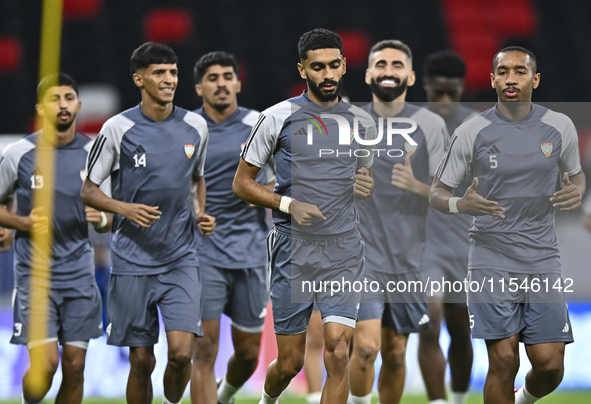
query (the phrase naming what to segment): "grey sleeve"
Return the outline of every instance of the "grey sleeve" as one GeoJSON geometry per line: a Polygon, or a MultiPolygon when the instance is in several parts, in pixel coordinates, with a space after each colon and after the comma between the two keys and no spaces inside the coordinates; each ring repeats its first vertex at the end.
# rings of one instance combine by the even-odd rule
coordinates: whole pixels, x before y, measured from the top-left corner
{"type": "Polygon", "coordinates": [[[0,160],[0,202],[4,201],[13,194],[16,188],[16,184],[18,177],[18,161],[13,154],[8,151],[10,150],[5,150],[0,160]]]}
{"type": "Polygon", "coordinates": [[[267,116],[264,112],[260,114],[256,123],[253,127],[250,135],[241,154],[242,159],[251,164],[261,168],[267,163],[276,150],[279,133],[282,127],[277,124],[273,115],[267,116]]]}
{"type": "Polygon", "coordinates": [[[195,165],[195,169],[194,174],[197,176],[202,177],[204,174],[204,166],[206,158],[207,147],[209,139],[209,132],[207,126],[204,127],[206,128],[202,128],[199,133],[201,137],[200,145],[196,155],[197,161],[195,165]]]}
{"type": "Polygon", "coordinates": [[[429,133],[425,133],[425,139],[429,156],[429,173],[431,177],[435,176],[437,168],[443,157],[445,153],[446,144],[448,140],[448,136],[447,129],[443,122],[443,126],[435,129],[435,131],[430,131],[429,133]]]}
{"type": "MultiPolygon", "coordinates": [[[[358,120],[359,126],[358,124],[359,131],[364,130],[363,138],[366,140],[372,140],[376,139],[378,135],[376,123],[372,116],[364,110],[356,106],[351,105],[350,110],[358,120]]],[[[357,167],[359,168],[364,167],[368,169],[373,166],[374,158],[374,151],[375,145],[365,145],[361,148],[368,151],[367,152],[357,157],[357,167]]]]}
{"type": "Polygon", "coordinates": [[[570,123],[561,134],[562,136],[562,148],[559,161],[561,172],[568,172],[569,176],[575,175],[581,171],[580,157],[580,153],[578,145],[578,137],[576,129],[572,121],[570,123]]]}

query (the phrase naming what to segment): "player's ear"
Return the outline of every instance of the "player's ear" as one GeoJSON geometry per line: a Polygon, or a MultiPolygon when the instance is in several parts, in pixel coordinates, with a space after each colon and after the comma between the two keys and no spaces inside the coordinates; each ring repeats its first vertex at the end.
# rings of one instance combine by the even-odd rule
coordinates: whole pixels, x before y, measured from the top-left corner
{"type": "Polygon", "coordinates": [[[201,85],[196,83],[195,88],[197,95],[201,97],[202,96],[202,92],[201,85]]]}
{"type": "Polygon", "coordinates": [[[346,64],[347,60],[344,56],[343,58],[342,67],[342,74],[344,75],[346,72],[346,64]]]}
{"type": "Polygon", "coordinates": [[[307,79],[307,75],[303,65],[302,63],[299,63],[297,64],[298,70],[302,79],[307,79]]]}
{"type": "Polygon", "coordinates": [[[44,117],[45,115],[44,111],[43,106],[41,103],[37,103],[39,104],[36,104],[36,110],[39,116],[44,117]]]}
{"type": "Polygon", "coordinates": [[[411,72],[408,79],[407,83],[408,87],[410,87],[414,85],[416,81],[416,75],[414,71],[411,71],[411,72]]]}
{"type": "Polygon", "coordinates": [[[540,73],[536,73],[534,76],[533,84],[533,88],[536,89],[539,85],[541,77],[540,73]]]}
{"type": "Polygon", "coordinates": [[[494,79],[494,73],[490,73],[491,85],[494,90],[496,87],[496,85],[494,79]]]}
{"type": "Polygon", "coordinates": [[[135,72],[132,77],[135,85],[139,88],[142,89],[143,87],[143,77],[139,72],[135,72]]]}
{"type": "Polygon", "coordinates": [[[237,94],[241,92],[241,81],[239,80],[237,81],[236,92],[237,94]]]}
{"type": "Polygon", "coordinates": [[[371,83],[371,78],[369,70],[370,69],[366,69],[365,76],[365,83],[368,85],[372,84],[371,83]]]}

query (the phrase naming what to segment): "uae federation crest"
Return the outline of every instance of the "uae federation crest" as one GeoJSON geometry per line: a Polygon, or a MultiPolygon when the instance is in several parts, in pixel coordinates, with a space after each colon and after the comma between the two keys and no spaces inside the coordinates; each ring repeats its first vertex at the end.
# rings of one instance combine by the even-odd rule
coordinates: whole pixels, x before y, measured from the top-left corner
{"type": "Polygon", "coordinates": [[[546,157],[550,157],[553,150],[553,144],[549,142],[547,142],[541,144],[541,150],[546,157]]]}
{"type": "Polygon", "coordinates": [[[408,142],[405,142],[404,147],[408,154],[412,156],[415,152],[418,146],[419,145],[412,145],[408,142]]]}
{"type": "Polygon", "coordinates": [[[86,171],[87,170],[84,169],[80,170],[80,177],[83,182],[85,181],[86,177],[86,171]]]}
{"type": "Polygon", "coordinates": [[[184,150],[187,157],[188,158],[190,159],[193,155],[195,150],[195,146],[192,144],[187,144],[184,146],[184,150]]]}

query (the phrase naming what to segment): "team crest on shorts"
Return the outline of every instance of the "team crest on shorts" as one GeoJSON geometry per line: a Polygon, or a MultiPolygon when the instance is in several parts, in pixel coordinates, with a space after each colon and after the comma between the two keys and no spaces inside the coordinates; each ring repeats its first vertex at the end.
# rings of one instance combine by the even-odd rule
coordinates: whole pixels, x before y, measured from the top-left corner
{"type": "Polygon", "coordinates": [[[87,170],[83,169],[81,170],[80,171],[80,177],[83,182],[84,182],[87,176],[86,175],[86,171],[87,170]]]}
{"type": "Polygon", "coordinates": [[[192,144],[187,144],[184,146],[184,150],[186,154],[189,159],[193,156],[195,150],[195,146],[192,144]]]}
{"type": "Polygon", "coordinates": [[[408,154],[412,156],[415,152],[418,146],[419,145],[411,145],[408,141],[404,143],[405,150],[406,150],[408,154]]]}
{"type": "Polygon", "coordinates": [[[541,149],[543,153],[546,157],[550,157],[553,150],[553,144],[549,142],[547,142],[541,144],[541,149]]]}

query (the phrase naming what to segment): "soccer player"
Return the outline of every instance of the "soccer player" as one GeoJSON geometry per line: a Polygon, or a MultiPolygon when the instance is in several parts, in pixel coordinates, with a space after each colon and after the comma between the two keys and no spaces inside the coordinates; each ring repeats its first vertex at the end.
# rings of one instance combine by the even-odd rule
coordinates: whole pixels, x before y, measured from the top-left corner
{"type": "Polygon", "coordinates": [[[483,285],[481,293],[468,289],[468,306],[473,337],[485,339],[488,353],[489,367],[484,389],[484,403],[532,403],[553,391],[563,378],[565,345],[574,341],[564,294],[557,241],[554,229],[554,208],[569,211],[579,207],[585,190],[585,178],[581,169],[576,129],[568,117],[531,102],[532,92],[541,82],[533,52],[520,47],[512,46],[503,49],[494,56],[491,77],[492,87],[497,90],[498,104],[461,125],[456,131],[431,187],[430,203],[443,213],[476,215],[470,231],[469,281],[483,285]],[[526,376],[525,385],[514,394],[514,384],[519,365],[519,341],[524,343],[532,367],[526,376]],[[467,175],[475,180],[462,197],[453,197],[453,191],[467,175]],[[558,178],[561,182],[561,190],[555,192],[558,178]]]}
{"type": "Polygon", "coordinates": [[[271,271],[271,299],[279,357],[269,365],[260,404],[275,403],[282,392],[303,367],[307,328],[313,307],[313,300],[317,301],[324,324],[325,351],[324,355],[327,377],[320,403],[345,404],[348,393],[348,351],[357,316],[358,293],[335,292],[332,299],[321,292],[304,302],[295,302],[293,297],[303,288],[304,280],[345,280],[351,283],[363,279],[363,247],[358,230],[358,218],[353,197],[364,198],[371,194],[373,187],[371,175],[372,154],[367,150],[358,161],[352,151],[360,150],[357,144],[348,141],[350,127],[336,126],[337,119],[322,118],[323,114],[337,115],[350,125],[355,117],[364,121],[364,139],[374,139],[376,134],[370,118],[360,109],[343,102],[339,95],[347,63],[342,54],[342,42],[339,36],[327,29],[316,29],[301,35],[298,44],[300,76],[307,81],[307,90],[301,95],[279,103],[262,112],[244,148],[234,182],[234,191],[237,196],[253,204],[274,209],[274,227],[268,237],[271,271]],[[274,156],[276,179],[275,192],[271,192],[255,181],[257,173],[274,156]],[[345,144],[340,143],[339,129],[346,130],[345,144]],[[324,155],[319,157],[320,150],[331,150],[324,155]]]}
{"type": "MultiPolygon", "coordinates": [[[[386,135],[374,148],[385,150],[375,157],[374,172],[376,190],[371,197],[357,203],[360,219],[360,230],[366,246],[366,280],[379,283],[384,293],[371,293],[364,295],[360,307],[350,367],[351,404],[370,404],[374,377],[374,363],[377,354],[381,349],[382,365],[378,381],[380,403],[398,403],[402,395],[405,379],[405,354],[409,334],[430,327],[426,293],[405,291],[399,292],[387,288],[388,282],[409,285],[422,281],[421,264],[425,246],[429,183],[443,154],[447,134],[443,119],[425,108],[416,107],[405,102],[407,87],[415,84],[415,74],[412,68],[412,55],[409,47],[399,40],[385,40],[375,44],[370,51],[365,81],[371,88],[373,102],[364,107],[376,122],[383,118],[383,133],[387,133],[387,119],[392,117],[409,119],[416,123],[417,129],[410,135],[416,144],[412,144],[399,135],[392,136],[390,146],[386,135]]],[[[410,123],[393,123],[394,126],[408,128],[410,123]]]]}
{"type": "Polygon", "coordinates": [[[76,117],[81,108],[76,81],[64,74],[45,77],[39,84],[37,111],[43,121],[42,129],[7,147],[0,162],[0,200],[4,201],[13,194],[18,206],[15,214],[0,205],[0,226],[16,230],[15,245],[15,259],[14,330],[11,343],[26,345],[32,357],[36,353],[43,358],[43,384],[33,386],[30,368],[23,377],[23,403],[39,403],[49,390],[60,359],[58,343],[62,345],[62,366],[63,378],[55,403],[82,403],[85,359],[89,340],[102,336],[102,305],[100,295],[94,276],[93,252],[88,233],[88,223],[92,223],[97,232],[107,232],[111,227],[111,216],[85,207],[79,199],[80,188],[85,178],[84,166],[92,143],[90,139],[76,132],[76,117]],[[42,232],[47,230],[48,219],[39,208],[34,210],[32,205],[34,190],[45,186],[44,174],[36,166],[37,150],[43,147],[55,147],[53,236],[51,268],[47,290],[32,290],[45,287],[31,285],[31,272],[35,265],[32,261],[33,246],[30,233],[34,228],[42,232]],[[48,298],[46,340],[30,340],[31,322],[39,321],[42,314],[32,310],[30,296],[44,293],[48,298]]]}
{"type": "Polygon", "coordinates": [[[591,231],[591,196],[587,196],[582,208],[583,213],[582,218],[584,224],[589,231],[591,231]]]}
{"type": "MultiPolygon", "coordinates": [[[[431,404],[442,404],[446,403],[445,380],[446,361],[439,343],[442,317],[445,317],[446,326],[451,339],[447,355],[451,373],[451,383],[450,404],[464,404],[467,399],[473,359],[473,354],[465,292],[455,293],[446,289],[442,296],[429,296],[429,312],[432,328],[420,332],[418,355],[419,363],[429,398],[431,404]]],[[[427,220],[427,236],[423,266],[426,276],[438,281],[463,282],[467,275],[469,242],[468,231],[472,220],[471,216],[448,216],[430,207],[427,220]]],[[[429,56],[425,62],[423,83],[430,109],[444,118],[449,136],[463,122],[476,115],[476,112],[459,104],[463,90],[463,80],[466,73],[466,67],[462,58],[452,51],[440,51],[429,56]]],[[[462,195],[471,183],[467,178],[458,187],[456,193],[462,195]]]]}
{"type": "Polygon", "coordinates": [[[164,404],[180,402],[191,373],[192,346],[196,335],[201,335],[201,287],[197,256],[197,225],[204,234],[210,234],[215,224],[213,218],[204,215],[205,199],[203,171],[208,135],[206,123],[202,116],[172,105],[178,82],[177,56],[166,44],[145,43],[134,51],[131,58],[131,71],[134,82],[141,92],[141,104],[109,119],[103,127],[89,156],[87,167],[88,178],[81,191],[84,203],[95,208],[115,213],[112,237],[112,273],[109,285],[107,316],[108,345],[130,346],[129,360],[131,365],[127,388],[127,403],[151,403],[153,394],[150,376],[155,366],[154,345],[159,339],[158,307],[162,315],[168,343],[168,361],[164,376],[164,404]],[[111,176],[113,199],[102,193],[97,187],[111,176]],[[193,205],[192,188],[197,188],[198,206],[193,205]]]}
{"type": "MultiPolygon", "coordinates": [[[[265,209],[252,206],[232,194],[232,183],[239,161],[239,155],[258,117],[258,112],[238,106],[237,96],[241,89],[241,83],[238,78],[239,66],[233,55],[219,51],[206,54],[197,61],[194,71],[197,94],[203,98],[203,107],[195,111],[207,121],[209,133],[204,175],[207,186],[207,213],[216,218],[216,231],[209,237],[200,237],[199,257],[203,294],[202,322],[204,337],[196,340],[197,348],[194,352],[194,363],[191,380],[192,403],[233,403],[233,397],[241,386],[249,379],[257,367],[261,338],[269,295],[267,281],[266,236],[268,232],[265,209]],[[226,376],[221,381],[216,394],[214,366],[218,350],[221,313],[227,314],[232,320],[232,337],[234,352],[228,363],[226,376]]],[[[257,179],[261,184],[273,184],[272,171],[261,170],[257,179]]]]}

